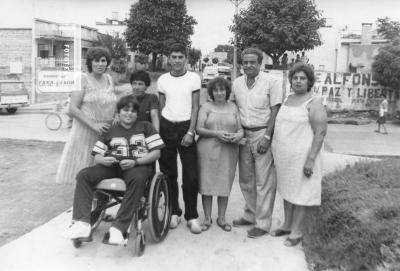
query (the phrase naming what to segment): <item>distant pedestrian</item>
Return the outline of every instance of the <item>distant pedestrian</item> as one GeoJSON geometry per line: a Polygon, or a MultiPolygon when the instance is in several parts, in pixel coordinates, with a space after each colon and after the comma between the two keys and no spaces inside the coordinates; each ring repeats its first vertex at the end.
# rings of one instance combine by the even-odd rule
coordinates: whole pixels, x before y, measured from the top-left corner
{"type": "Polygon", "coordinates": [[[288,61],[288,57],[287,53],[284,53],[284,54],[281,60],[281,64],[283,69],[287,69],[288,61]]]}
{"type": "Polygon", "coordinates": [[[378,125],[378,130],[374,130],[376,131],[374,132],[381,133],[381,125],[384,131],[382,134],[388,134],[385,124],[386,122],[386,118],[388,110],[388,102],[385,94],[381,94],[380,96],[382,99],[382,100],[379,106],[379,116],[377,121],[378,125]]]}
{"type": "Polygon", "coordinates": [[[301,62],[301,59],[299,54],[296,55],[295,63],[297,63],[301,62]]]}
{"type": "Polygon", "coordinates": [[[309,60],[310,59],[306,56],[304,51],[303,50],[302,55],[300,59],[302,63],[307,64],[308,64],[309,60]]]}
{"type": "Polygon", "coordinates": [[[288,246],[294,246],[301,242],[304,234],[305,219],[313,206],[321,205],[322,156],[323,144],[327,129],[327,118],[326,111],[322,103],[322,98],[313,96],[312,88],[315,81],[314,71],[307,65],[303,63],[297,63],[289,72],[289,80],[293,92],[282,105],[277,116],[272,144],[272,151],[275,163],[277,176],[277,188],[284,201],[284,222],[279,229],[271,233],[272,236],[289,235],[284,244],[288,246]]]}

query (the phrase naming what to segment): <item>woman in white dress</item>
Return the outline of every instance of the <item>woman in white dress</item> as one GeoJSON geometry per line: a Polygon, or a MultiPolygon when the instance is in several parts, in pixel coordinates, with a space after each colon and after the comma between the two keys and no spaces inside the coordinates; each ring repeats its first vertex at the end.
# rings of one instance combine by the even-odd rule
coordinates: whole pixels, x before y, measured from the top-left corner
{"type": "Polygon", "coordinates": [[[321,205],[322,158],[321,153],[323,143],[327,130],[327,114],[320,97],[314,97],[311,90],[315,81],[315,75],[311,67],[303,63],[296,63],[289,72],[289,79],[292,91],[281,107],[276,119],[272,148],[277,175],[277,188],[284,201],[284,210],[285,216],[283,225],[270,235],[275,236],[289,235],[285,242],[285,246],[294,246],[301,242],[303,236],[305,217],[311,206],[321,205]]]}

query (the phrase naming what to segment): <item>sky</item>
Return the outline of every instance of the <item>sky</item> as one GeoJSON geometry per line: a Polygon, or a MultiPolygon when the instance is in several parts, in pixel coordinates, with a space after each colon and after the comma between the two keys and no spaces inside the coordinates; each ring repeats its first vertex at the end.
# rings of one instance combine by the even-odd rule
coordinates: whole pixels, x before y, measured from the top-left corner
{"type": "MultiPolygon", "coordinates": [[[[76,23],[94,27],[96,22],[104,22],[106,17],[110,18],[113,11],[119,12],[119,18],[123,19],[128,15],[130,6],[136,0],[0,0],[0,27],[31,27],[33,18],[38,18],[61,23],[76,23]]],[[[188,13],[196,19],[198,23],[194,28],[194,34],[191,38],[193,47],[199,48],[205,54],[213,50],[218,44],[226,44],[232,39],[233,35],[228,29],[232,22],[234,11],[234,5],[228,0],[186,0],[188,13]]],[[[323,16],[329,19],[333,26],[343,27],[348,25],[348,29],[361,30],[361,23],[375,23],[377,18],[387,17],[400,22],[400,0],[315,0],[316,8],[321,11],[323,16]]],[[[245,0],[239,8],[245,8],[251,0],[245,0]]]]}

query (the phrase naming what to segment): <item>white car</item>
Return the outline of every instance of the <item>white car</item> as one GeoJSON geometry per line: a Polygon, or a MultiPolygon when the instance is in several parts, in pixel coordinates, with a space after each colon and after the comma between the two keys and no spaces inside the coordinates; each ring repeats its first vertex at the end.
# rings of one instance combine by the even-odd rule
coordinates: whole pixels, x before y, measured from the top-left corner
{"type": "Polygon", "coordinates": [[[202,78],[202,87],[206,87],[208,83],[208,82],[217,77],[220,76],[228,80],[231,80],[231,68],[227,66],[206,66],[203,71],[202,78]]]}

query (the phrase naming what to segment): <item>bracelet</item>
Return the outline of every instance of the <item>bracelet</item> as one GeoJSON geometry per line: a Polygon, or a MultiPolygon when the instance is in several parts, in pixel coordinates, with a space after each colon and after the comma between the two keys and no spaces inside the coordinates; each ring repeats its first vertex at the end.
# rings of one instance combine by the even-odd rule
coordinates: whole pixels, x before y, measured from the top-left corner
{"type": "Polygon", "coordinates": [[[271,136],[265,134],[264,136],[267,140],[271,140],[271,136]]]}
{"type": "Polygon", "coordinates": [[[194,133],[189,131],[188,130],[187,134],[193,137],[194,135],[194,133]]]}

